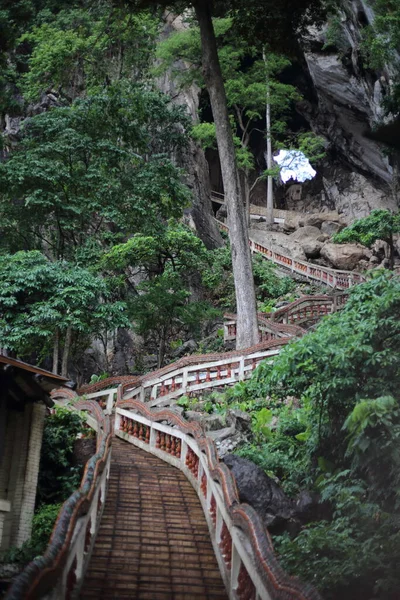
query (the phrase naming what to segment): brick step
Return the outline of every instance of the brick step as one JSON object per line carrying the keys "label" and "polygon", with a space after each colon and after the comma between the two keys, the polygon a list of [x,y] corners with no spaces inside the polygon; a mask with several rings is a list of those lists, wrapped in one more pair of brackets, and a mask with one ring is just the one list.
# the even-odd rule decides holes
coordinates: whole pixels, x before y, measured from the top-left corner
{"label": "brick step", "polygon": [[227,600],[227,596],[212,546],[207,524],[197,495],[184,475],[177,469],[157,458],[119,439],[114,437],[109,485],[104,512],[89,566],[80,596],[82,600],[109,600],[113,599],[148,600]]}

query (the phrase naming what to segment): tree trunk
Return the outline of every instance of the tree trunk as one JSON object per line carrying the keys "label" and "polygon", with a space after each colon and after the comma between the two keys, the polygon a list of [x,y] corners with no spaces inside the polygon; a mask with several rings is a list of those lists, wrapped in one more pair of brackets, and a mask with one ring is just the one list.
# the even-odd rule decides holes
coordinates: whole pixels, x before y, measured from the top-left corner
{"label": "tree trunk", "polygon": [[68,362],[69,356],[72,340],[72,328],[68,327],[66,332],[66,336],[64,346],[62,360],[61,376],[63,377],[67,377],[68,371]]}
{"label": "tree trunk", "polygon": [[55,332],[54,340],[53,353],[53,362],[52,371],[54,374],[58,374],[59,349],[59,329],[57,328]]}
{"label": "tree trunk", "polygon": [[166,333],[164,329],[163,330],[162,334],[160,337],[159,347],[158,356],[158,369],[159,369],[163,366],[166,348]]}
{"label": "tree trunk", "polygon": [[389,251],[390,254],[389,257],[389,269],[392,270],[394,269],[394,243],[392,234],[391,233],[388,239]]}
{"label": "tree trunk", "polygon": [[[266,79],[266,126],[267,148],[267,169],[272,170],[272,153],[271,130],[271,115],[270,92],[269,78],[267,74]],[[268,225],[272,225],[274,223],[273,210],[273,182],[272,177],[270,174],[267,179],[267,211],[266,220]],[[263,48],[263,58],[265,66],[267,66],[267,61],[265,51]]]}
{"label": "tree trunk", "polygon": [[248,242],[245,211],[240,192],[240,186],[233,139],[227,104],[226,95],[217,50],[216,40],[211,17],[211,5],[210,1],[195,0],[194,5],[200,29],[202,52],[203,74],[209,94],[215,125],[228,216],[227,221],[229,228],[236,299],[237,313],[237,333],[236,348],[240,349],[248,347],[258,343],[258,329],[254,283],[252,268],[251,254]]}
{"label": "tree trunk", "polygon": [[245,204],[246,224],[249,229],[251,223],[250,200],[251,193],[249,179],[249,172],[247,168],[243,173],[242,179],[243,181],[243,187],[245,200]]}

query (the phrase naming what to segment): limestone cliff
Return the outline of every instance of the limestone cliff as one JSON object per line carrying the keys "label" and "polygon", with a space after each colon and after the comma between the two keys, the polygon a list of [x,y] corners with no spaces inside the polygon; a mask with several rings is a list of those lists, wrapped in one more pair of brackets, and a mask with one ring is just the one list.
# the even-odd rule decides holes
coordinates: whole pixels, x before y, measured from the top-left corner
{"label": "limestone cliff", "polygon": [[[308,201],[309,208],[316,204],[336,209],[350,220],[363,216],[372,209],[379,207],[393,209],[398,208],[398,200],[396,196],[397,176],[394,157],[388,157],[386,150],[377,143],[366,138],[364,134],[372,126],[383,119],[382,101],[389,89],[391,76],[390,67],[378,73],[365,68],[360,51],[361,29],[373,21],[373,11],[364,0],[350,0],[336,20],[336,40],[329,39],[329,22],[322,29],[309,31],[308,37],[300,41],[302,56],[300,60],[302,67],[301,79],[305,100],[298,105],[297,110],[306,120],[314,132],[324,137],[328,143],[328,154],[317,186],[311,186]],[[303,208],[307,209],[307,201]]]}

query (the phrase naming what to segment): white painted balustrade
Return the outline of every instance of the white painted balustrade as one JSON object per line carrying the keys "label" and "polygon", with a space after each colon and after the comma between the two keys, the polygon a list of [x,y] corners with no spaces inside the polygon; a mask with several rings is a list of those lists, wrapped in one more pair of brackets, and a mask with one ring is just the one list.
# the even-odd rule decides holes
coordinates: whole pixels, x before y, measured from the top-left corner
{"label": "white painted balustrade", "polygon": [[47,594],[43,596],[35,596],[35,598],[43,598],[43,600],[60,600],[70,598],[79,598],[79,592],[84,580],[94,546],[104,508],[111,461],[111,453],[109,453],[105,469],[97,481],[88,512],[78,518],[74,527],[66,561],[62,571],[57,578],[55,587]]}
{"label": "white painted balustrade", "polygon": [[111,431],[109,419],[105,418],[99,406],[93,402],[79,401],[73,406],[78,410],[87,410],[91,413],[85,413],[87,424],[97,432],[97,452],[87,463],[81,485],[62,506],[47,549],[43,557],[35,558],[14,581],[6,596],[6,600],[70,600],[77,599],[88,567],[105,505],[111,461]]}
{"label": "white painted balustrade", "polygon": [[[145,376],[140,382],[123,388],[123,399],[135,399],[148,403],[149,407],[160,407],[169,405],[171,401],[184,395],[195,394],[203,390],[233,385],[250,377],[252,372],[261,361],[279,354],[279,347],[263,350],[257,350],[241,356],[230,356],[211,361],[186,366],[172,370],[164,374],[155,372],[153,376]],[[289,340],[284,338],[282,345]]]}
{"label": "white painted balustrade", "polygon": [[[365,281],[364,276],[356,272],[350,271],[345,271],[328,268],[292,258],[269,248],[265,245],[255,241],[250,238],[249,242],[252,253],[257,253],[271,261],[277,265],[303,276],[307,279],[317,281],[332,288],[343,289],[343,290]],[[218,227],[223,231],[230,232],[227,225],[217,220]]]}
{"label": "white painted balustrade", "polygon": [[86,399],[91,400],[96,400],[104,411],[104,415],[111,415],[113,410],[114,404],[116,402],[117,396],[118,388],[113,388],[111,389],[107,389],[97,392],[85,394]]}
{"label": "white painted balustrade", "polygon": [[212,476],[206,452],[201,450],[196,440],[190,435],[184,433],[178,428],[152,421],[134,411],[116,408],[115,435],[158,457],[181,470],[186,476],[199,496],[209,529],[212,542],[222,576],[231,600],[244,600],[251,597],[257,600],[271,600],[271,596],[263,579],[256,567],[257,561],[250,541],[242,530],[234,525],[225,502],[222,487]]}

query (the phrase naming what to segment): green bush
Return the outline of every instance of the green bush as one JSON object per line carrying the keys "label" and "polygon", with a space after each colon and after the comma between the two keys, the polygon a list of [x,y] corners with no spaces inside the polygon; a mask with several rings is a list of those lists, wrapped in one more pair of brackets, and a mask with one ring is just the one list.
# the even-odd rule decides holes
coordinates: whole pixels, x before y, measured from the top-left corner
{"label": "green bush", "polygon": [[46,549],[56,520],[62,503],[42,505],[36,512],[33,518],[31,538],[23,544],[21,548],[12,547],[6,551],[2,559],[2,563],[17,563],[23,565],[31,561],[37,556],[42,555]]}
{"label": "green bush", "polygon": [[57,407],[54,413],[49,415],[46,419],[42,446],[38,485],[37,504],[45,503],[50,504],[65,501],[73,491],[79,487],[82,474],[82,468],[71,464],[73,453],[74,443],[80,433],[84,433],[83,422],[83,417],[77,412],[63,408]]}

